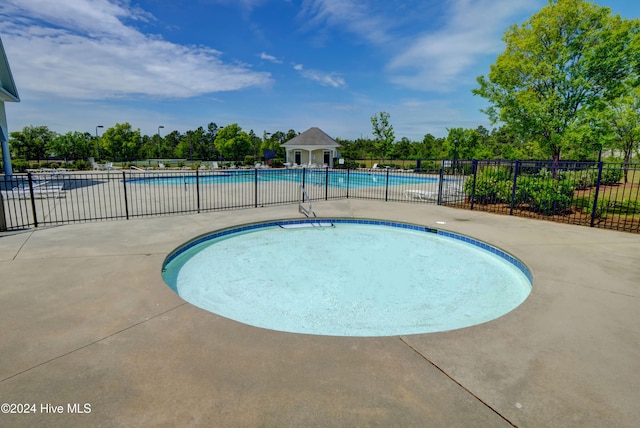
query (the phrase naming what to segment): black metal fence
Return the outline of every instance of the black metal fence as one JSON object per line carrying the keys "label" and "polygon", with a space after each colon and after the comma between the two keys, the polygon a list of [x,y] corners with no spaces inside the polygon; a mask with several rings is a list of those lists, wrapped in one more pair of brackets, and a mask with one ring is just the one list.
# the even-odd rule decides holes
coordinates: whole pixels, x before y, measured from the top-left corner
{"label": "black metal fence", "polygon": [[282,169],[154,170],[132,170],[97,172],[40,171],[0,177],[0,232],[48,225],[235,209],[299,203],[302,197],[300,186],[304,187],[312,201],[350,198],[415,203],[428,203],[614,229],[640,233],[640,164],[601,163],[510,161],[443,161],[428,170],[298,168]]}

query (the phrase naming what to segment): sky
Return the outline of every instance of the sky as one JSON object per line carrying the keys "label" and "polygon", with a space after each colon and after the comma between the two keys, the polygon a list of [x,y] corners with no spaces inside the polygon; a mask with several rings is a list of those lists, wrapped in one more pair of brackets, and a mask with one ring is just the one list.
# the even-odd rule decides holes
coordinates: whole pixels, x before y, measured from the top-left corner
{"label": "sky", "polygon": [[[1,0],[0,5],[0,33],[21,102],[5,104],[9,131],[43,125],[58,133],[75,131],[95,133],[99,124],[107,128],[126,121],[145,135],[192,130],[212,122],[222,127],[234,123],[259,135],[292,129],[299,133],[316,126],[335,138],[351,139],[372,137],[371,117],[387,111],[397,140],[405,137],[418,142],[427,134],[444,138],[448,128],[492,128],[481,109],[487,106],[484,100],[472,94],[478,76],[488,74],[490,66],[504,49],[502,37],[509,25],[520,24],[546,4],[547,0],[89,0]],[[640,2],[624,0],[598,0],[597,5],[606,6],[626,18],[640,18]]]}

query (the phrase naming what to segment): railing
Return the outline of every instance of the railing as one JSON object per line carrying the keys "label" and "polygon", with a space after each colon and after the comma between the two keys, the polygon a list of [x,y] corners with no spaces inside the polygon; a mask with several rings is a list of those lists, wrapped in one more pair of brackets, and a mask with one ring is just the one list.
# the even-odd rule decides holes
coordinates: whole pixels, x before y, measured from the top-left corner
{"label": "railing", "polygon": [[443,161],[437,167],[425,170],[297,168],[285,169],[188,170],[85,172],[43,175],[34,173],[0,176],[0,231],[9,231],[48,225],[212,211],[300,203],[300,186],[304,187],[309,201],[343,199],[348,198],[415,203],[428,203],[557,221],[640,233],[640,164],[560,162],[510,161]]}

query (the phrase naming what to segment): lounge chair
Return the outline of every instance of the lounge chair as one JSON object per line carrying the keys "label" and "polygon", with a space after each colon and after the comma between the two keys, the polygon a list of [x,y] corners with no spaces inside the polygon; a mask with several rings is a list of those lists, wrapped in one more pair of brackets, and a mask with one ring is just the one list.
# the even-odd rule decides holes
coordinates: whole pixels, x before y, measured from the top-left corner
{"label": "lounge chair", "polygon": [[376,163],[374,163],[371,169],[378,169],[378,164]]}
{"label": "lounge chair", "polygon": [[431,191],[412,189],[408,189],[404,191],[405,198],[410,199],[428,200],[433,201],[437,201],[438,197],[438,191]]}
{"label": "lounge chair", "polygon": [[[432,201],[438,201],[439,191],[437,190],[408,189],[407,189],[404,193],[405,198]],[[442,187],[441,201],[455,200],[463,196],[464,196],[464,188],[459,184],[445,183]]]}
{"label": "lounge chair", "polygon": [[15,187],[10,190],[5,191],[1,191],[3,199],[27,199],[31,198],[31,194],[35,198],[57,197],[61,198],[67,196],[63,190],[63,185],[56,185],[45,182],[33,182],[33,189],[27,186],[25,187]]}

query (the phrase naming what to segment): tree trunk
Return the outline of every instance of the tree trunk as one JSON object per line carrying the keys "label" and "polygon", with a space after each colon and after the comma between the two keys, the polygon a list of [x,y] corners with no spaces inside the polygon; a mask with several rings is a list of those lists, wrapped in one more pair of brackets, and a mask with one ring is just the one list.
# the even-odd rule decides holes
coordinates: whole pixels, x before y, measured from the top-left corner
{"label": "tree trunk", "polygon": [[558,179],[558,173],[560,157],[560,151],[558,150],[554,150],[552,157],[553,160],[552,165],[552,176],[554,179]]}

